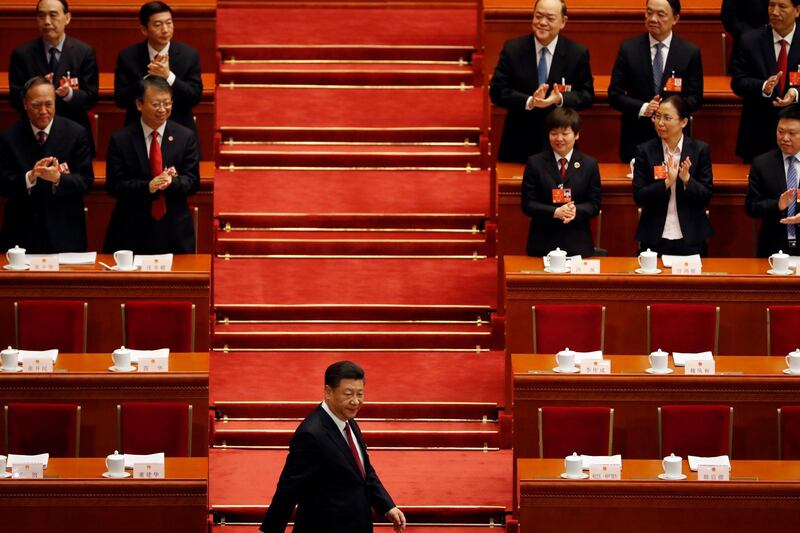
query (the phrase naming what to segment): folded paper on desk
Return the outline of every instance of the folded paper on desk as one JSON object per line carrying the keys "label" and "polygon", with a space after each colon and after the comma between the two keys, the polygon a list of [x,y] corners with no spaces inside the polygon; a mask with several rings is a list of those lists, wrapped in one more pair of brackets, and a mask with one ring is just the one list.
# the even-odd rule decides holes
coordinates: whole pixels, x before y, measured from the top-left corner
{"label": "folded paper on desk", "polygon": [[699,465],[710,466],[726,466],[730,468],[731,464],[730,463],[729,456],[726,455],[713,457],[704,457],[688,455],[689,466],[691,471],[697,471]]}
{"label": "folded paper on desk", "polygon": [[621,454],[610,456],[599,456],[581,455],[583,461],[582,470],[588,470],[592,464],[603,464],[607,465],[609,464],[618,465],[622,466]]}
{"label": "folded paper on desk", "polygon": [[51,349],[47,350],[40,351],[26,350],[19,350],[19,356],[21,361],[27,358],[40,358],[42,359],[47,358],[53,361],[54,365],[56,361],[59,353],[58,349]]}
{"label": "folded paper on desk", "polygon": [[133,469],[134,464],[151,463],[156,463],[163,464],[165,460],[165,455],[162,451],[158,453],[144,455],[128,454],[124,454],[125,468],[128,469]]}
{"label": "folded paper on desk", "polygon": [[673,355],[674,364],[676,367],[685,366],[687,357],[699,360],[713,360],[712,352],[708,351],[703,352],[695,353],[684,353],[674,352]]}
{"label": "folded paper on desk", "polygon": [[49,457],[49,453],[42,453],[44,454],[30,455],[12,454],[8,454],[7,463],[8,468],[12,467],[16,464],[42,464],[45,469],[47,468]]}
{"label": "folded paper on desk", "polygon": [[[97,252],[88,252],[86,253],[63,253],[55,254],[58,258],[58,263],[61,265],[95,265]],[[48,254],[27,254],[25,260],[26,264],[30,264],[32,260],[44,257],[48,257]]]}
{"label": "folded paper on desk", "polygon": [[148,255],[135,255],[133,265],[141,268],[145,263],[153,264],[155,262],[161,263],[166,271],[171,270],[173,259],[173,254]]}
{"label": "folded paper on desk", "polygon": [[593,360],[603,360],[603,355],[602,351],[598,350],[599,351],[583,352],[574,351],[575,364],[579,366],[582,361]]}
{"label": "folded paper on desk", "polygon": [[691,264],[702,264],[701,258],[699,254],[696,254],[687,256],[665,255],[662,256],[662,262],[665,268],[671,268],[675,262],[681,261],[685,261]]}
{"label": "folded paper on desk", "polygon": [[161,348],[163,349],[149,350],[141,350],[129,349],[130,354],[131,358],[131,362],[138,363],[140,358],[153,357],[165,357],[169,356],[170,352],[169,348]]}

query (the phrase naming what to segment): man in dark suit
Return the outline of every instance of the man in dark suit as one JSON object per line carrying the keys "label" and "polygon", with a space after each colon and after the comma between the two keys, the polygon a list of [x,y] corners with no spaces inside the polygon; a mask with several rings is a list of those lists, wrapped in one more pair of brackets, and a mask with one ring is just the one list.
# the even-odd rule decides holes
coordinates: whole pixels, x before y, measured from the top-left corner
{"label": "man in dark suit", "polygon": [[531,34],[509,40],[504,45],[491,81],[490,94],[493,104],[508,109],[498,154],[498,161],[525,163],[530,156],[539,152],[548,145],[544,128],[544,118],[556,107],[565,106],[580,110],[591,106],[594,96],[593,81],[587,48],[559,34],[567,21],[567,8],[564,0],[539,0],[535,3]]}
{"label": "man in dark suit", "polygon": [[298,427],[291,441],[289,452],[275,492],[260,528],[263,533],[283,533],[296,505],[294,533],[371,533],[373,529],[372,509],[389,519],[397,533],[404,531],[406,523],[403,513],[398,509],[382,484],[372,465],[359,428],[354,419],[364,400],[364,370],[350,361],[340,361],[329,366],[325,373],[324,400]]}
{"label": "man in dark suit", "polygon": [[692,113],[703,104],[703,74],[701,54],[698,47],[674,34],[673,29],[679,19],[681,7],[680,0],[646,0],[646,33],[624,41],[621,45],[614,65],[608,90],[610,106],[621,112],[620,158],[624,162],[628,162],[634,157],[636,145],[656,137],[651,118],[658,107],[660,100],[667,94],[682,94]]}
{"label": "man in dark suit", "polygon": [[0,237],[0,249],[6,249],[15,245],[25,248],[28,253],[82,252],[86,250],[86,230],[83,197],[93,183],[93,172],[91,158],[91,142],[85,129],[73,121],[55,115],[56,99],[55,89],[50,81],[43,77],[34,77],[23,86],[23,105],[27,116],[0,135],[0,194],[7,198]]}
{"label": "man in dark suit", "polygon": [[527,253],[531,256],[542,256],[558,247],[572,255],[592,256],[595,252],[590,226],[590,219],[598,215],[600,209],[601,183],[597,160],[574,149],[581,127],[580,117],[577,112],[569,108],[557,108],[547,118],[545,123],[551,148],[530,157],[524,171],[521,196],[523,212],[531,218],[527,244]]}
{"label": "man in dark suit", "polygon": [[108,254],[124,248],[142,254],[177,253],[193,253],[195,248],[194,226],[186,199],[199,189],[199,154],[195,132],[168,119],[172,105],[172,90],[164,78],[152,76],[139,81],[137,104],[142,118],[112,134],[108,151],[106,191],[117,200],[109,224],[104,249]]}
{"label": "man in dark suit", "polygon": [[751,30],[765,26],[768,22],[768,9],[769,0],[723,0],[721,7],[721,17],[722,23],[725,29],[732,37],[734,54],[738,43],[743,35]]}
{"label": "man in dark suit", "polygon": [[779,251],[799,256],[798,244],[800,217],[797,203],[798,177],[800,173],[800,110],[797,105],[782,109],[776,130],[778,148],[769,151],[754,158],[750,169],[748,187],[746,198],[746,210],[751,217],[761,219],[762,223],[758,240],[757,257],[766,257]]}
{"label": "man in dark suit", "polygon": [[771,0],[768,12],[770,26],[752,30],[743,35],[732,63],[732,73],[731,88],[736,94],[744,99],[743,103],[736,148],[736,153],[746,162],[751,162],[753,158],[774,148],[773,140],[780,109],[798,101],[798,86],[800,82],[797,72],[800,68],[800,32],[795,21],[800,14],[800,0]]}
{"label": "man in dark suit", "polygon": [[96,105],[98,98],[98,72],[94,49],[85,43],[66,35],[65,30],[71,19],[67,0],[40,0],[37,5],[37,22],[41,37],[22,45],[14,50],[11,55],[8,74],[11,104],[19,111],[22,118],[27,116],[23,106],[23,86],[30,79],[36,76],[42,76],[51,80],[56,88],[56,115],[67,118],[83,126],[91,137],[91,128],[88,112]]}
{"label": "man in dark suit", "polygon": [[171,8],[162,1],[147,2],[140,8],[139,17],[142,33],[146,37],[145,41],[122,50],[118,55],[115,73],[114,98],[117,106],[126,110],[125,125],[138,121],[139,113],[136,102],[139,81],[147,76],[157,76],[166,79],[172,88],[174,101],[171,120],[191,129],[196,130],[193,115],[193,108],[199,103],[203,90],[199,55],[197,50],[183,43],[173,40],[173,18]]}

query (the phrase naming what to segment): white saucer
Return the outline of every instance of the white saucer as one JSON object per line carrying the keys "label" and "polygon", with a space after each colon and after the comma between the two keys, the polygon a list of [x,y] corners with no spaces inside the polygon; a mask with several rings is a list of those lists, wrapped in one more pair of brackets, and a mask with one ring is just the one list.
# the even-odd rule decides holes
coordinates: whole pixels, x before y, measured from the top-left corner
{"label": "white saucer", "polygon": [[111,267],[112,272],[113,271],[128,272],[137,270],[139,267],[134,265],[130,267],[124,268],[123,268],[118,265],[115,265]]}
{"label": "white saucer", "polygon": [[791,270],[787,270],[782,272],[778,271],[773,270],[775,269],[770,269],[766,272],[771,275],[782,276],[793,275],[795,274]]}
{"label": "white saucer", "polygon": [[30,268],[27,264],[21,267],[15,267],[9,264],[7,264],[3,266],[4,269],[12,271],[22,271],[27,270]]}
{"label": "white saucer", "polygon": [[568,474],[565,472],[560,474],[560,477],[564,479],[570,479],[574,480],[583,479],[587,479],[589,476],[589,474],[583,472],[579,474],[575,475]]}
{"label": "white saucer", "polygon": [[18,366],[17,366],[15,370],[5,369],[4,367],[0,367],[0,371],[5,372],[18,372],[22,371],[22,367]]}
{"label": "white saucer", "polygon": [[126,368],[121,368],[114,366],[109,367],[108,370],[114,372],[130,372],[136,370],[136,369],[137,368],[132,365],[130,367]]}
{"label": "white saucer", "polygon": [[655,370],[657,369],[652,368],[648,368],[644,371],[649,374],[664,375],[670,374],[674,372],[674,370],[670,368],[665,369],[667,370],[659,371]]}
{"label": "white saucer", "polygon": [[3,471],[4,472],[0,472],[0,479],[6,478],[10,478],[12,475],[12,473],[11,472]]}
{"label": "white saucer", "polygon": [[681,474],[677,476],[670,476],[664,473],[657,475],[658,479],[665,480],[682,480],[687,478],[686,474]]}
{"label": "white saucer", "polygon": [[131,476],[131,472],[125,472],[118,474],[113,473],[109,472],[104,472],[100,475],[105,478],[109,478],[116,479],[126,478]]}
{"label": "white saucer", "polygon": [[789,368],[785,368],[782,372],[785,374],[790,375],[800,375],[800,372],[794,372],[790,369]]}
{"label": "white saucer", "polygon": [[572,373],[576,373],[580,371],[580,368],[576,367],[574,367],[571,369],[563,369],[559,367],[554,367],[552,370],[557,373],[568,373],[568,374]]}
{"label": "white saucer", "polygon": [[645,270],[641,268],[637,268],[634,273],[648,275],[656,274],[660,274],[662,271],[661,269],[649,270]]}
{"label": "white saucer", "polygon": [[546,267],[545,266],[544,271],[548,273],[569,273],[571,268],[567,267],[563,268],[565,269],[555,269],[551,267]]}

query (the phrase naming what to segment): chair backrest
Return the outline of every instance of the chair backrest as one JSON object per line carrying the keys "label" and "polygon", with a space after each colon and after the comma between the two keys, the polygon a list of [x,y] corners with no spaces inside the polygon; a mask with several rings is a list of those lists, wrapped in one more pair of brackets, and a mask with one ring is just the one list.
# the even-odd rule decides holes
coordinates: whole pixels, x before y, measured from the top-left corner
{"label": "chair backrest", "polygon": [[129,402],[117,405],[118,446],[120,453],[147,454],[163,452],[170,457],[191,456],[192,424],[192,405],[187,403],[147,402]]}
{"label": "chair backrest", "polygon": [[83,301],[61,300],[23,300],[14,303],[15,336],[17,348],[28,350],[44,350],[56,348],[61,352],[76,353],[85,353],[87,345],[87,324],[88,304]]}
{"label": "chair backrest", "polygon": [[135,301],[121,304],[123,336],[122,344],[129,348],[143,350],[166,348],[178,352],[193,352],[195,347],[195,305],[190,302],[182,301]]}
{"label": "chair backrest", "polygon": [[800,406],[785,406],[777,409],[778,425],[778,441],[779,459],[792,460],[796,460],[800,459]]}
{"label": "chair backrest", "polygon": [[771,306],[766,309],[767,319],[767,354],[784,356],[790,352],[800,348],[800,339],[797,335],[795,329],[800,319],[800,306]]}
{"label": "chair backrest", "polygon": [[667,351],[693,353],[707,351],[717,354],[718,350],[719,322],[719,307],[714,305],[696,304],[653,304],[647,306],[647,328],[648,352],[660,349]]}
{"label": "chair backrest", "polygon": [[573,350],[580,351],[602,350],[604,345],[605,307],[598,304],[542,304],[532,306],[533,336],[533,353],[555,353],[568,347]]}
{"label": "chair backrest", "polygon": [[562,458],[573,453],[592,455],[611,455],[613,442],[613,431],[614,409],[606,407],[570,407],[542,407],[538,409],[539,449],[539,455],[543,458]]}
{"label": "chair backrest", "polygon": [[725,405],[673,405],[658,407],[659,451],[661,457],[674,453],[685,458],[689,455],[708,457],[723,455],[732,456],[733,408]]}
{"label": "chair backrest", "polygon": [[4,407],[6,453],[33,455],[47,452],[52,457],[78,457],[80,449],[80,417],[81,407],[76,404],[19,403],[12,403]]}

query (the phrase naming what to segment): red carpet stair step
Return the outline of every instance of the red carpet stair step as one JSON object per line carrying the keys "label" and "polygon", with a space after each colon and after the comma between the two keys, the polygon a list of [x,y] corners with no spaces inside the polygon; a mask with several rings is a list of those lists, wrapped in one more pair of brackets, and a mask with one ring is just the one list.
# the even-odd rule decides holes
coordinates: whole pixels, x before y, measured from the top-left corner
{"label": "red carpet stair step", "polygon": [[[487,525],[479,526],[474,525],[466,526],[457,526],[421,525],[413,524],[413,533],[500,533],[504,531],[517,531],[514,529],[507,529],[502,526]],[[250,525],[239,525],[224,523],[212,525],[211,529],[211,533],[260,533],[259,527],[260,519],[259,524],[253,523]],[[375,523],[374,528],[377,533],[388,533],[392,531],[390,524],[384,523]],[[286,528],[286,533],[291,533],[292,529],[291,524]],[[250,519],[250,515],[246,515],[243,519]]]}

